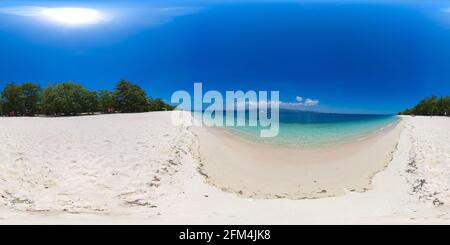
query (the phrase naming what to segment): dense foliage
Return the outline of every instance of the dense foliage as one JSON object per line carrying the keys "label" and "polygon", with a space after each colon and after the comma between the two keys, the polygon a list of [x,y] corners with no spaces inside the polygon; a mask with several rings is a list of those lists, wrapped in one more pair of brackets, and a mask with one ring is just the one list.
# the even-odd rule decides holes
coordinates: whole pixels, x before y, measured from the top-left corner
{"label": "dense foliage", "polygon": [[129,82],[122,80],[116,86],[113,96],[114,106],[118,111],[123,112],[143,112],[148,110],[149,105],[147,96],[144,90],[137,86]]}
{"label": "dense foliage", "polygon": [[97,112],[105,113],[122,112],[144,112],[151,111],[172,110],[173,106],[166,104],[163,100],[149,98],[144,91],[138,86],[127,81],[123,80],[118,83],[113,91],[104,90],[96,91],[90,91],[79,84],[71,82],[66,82],[58,84],[50,85],[43,89],[38,84],[26,83],[19,85],[12,83],[6,85],[1,93],[0,108],[0,114],[8,116],[32,116],[41,114],[50,115],[59,115],[70,116],[82,114],[93,114]]}
{"label": "dense foliage", "polygon": [[51,85],[44,89],[42,103],[42,113],[49,115],[76,115],[83,112],[87,112],[86,105],[86,100],[88,95],[88,91],[80,85],[73,83],[67,82],[61,84]]}
{"label": "dense foliage", "polygon": [[0,110],[2,114],[14,116],[33,115],[39,111],[39,104],[40,100],[41,90],[40,86],[35,84],[29,83],[25,83],[22,85],[18,85],[11,83],[7,84],[1,93],[1,110]]}
{"label": "dense foliage", "polygon": [[24,114],[27,115],[34,115],[38,113],[39,113],[40,109],[41,91],[42,92],[40,85],[31,83],[25,83],[21,85],[21,91],[23,98],[24,107],[25,109]]}
{"label": "dense foliage", "polygon": [[417,104],[417,105],[410,109],[406,109],[405,111],[398,113],[401,115],[416,115],[439,116],[450,116],[450,96],[446,96],[442,97],[431,96],[424,99]]}
{"label": "dense foliage", "polygon": [[97,98],[99,110],[100,111],[104,113],[111,113],[113,112],[114,104],[113,93],[107,90],[102,90],[98,91],[98,96]]}

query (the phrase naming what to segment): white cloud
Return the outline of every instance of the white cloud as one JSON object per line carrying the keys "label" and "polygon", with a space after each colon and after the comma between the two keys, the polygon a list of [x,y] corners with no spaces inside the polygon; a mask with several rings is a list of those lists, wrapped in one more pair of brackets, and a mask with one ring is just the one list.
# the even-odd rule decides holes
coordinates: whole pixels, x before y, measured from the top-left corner
{"label": "white cloud", "polygon": [[319,104],[319,100],[307,98],[308,99],[300,100],[302,102],[294,102],[272,101],[263,101],[265,100],[257,101],[250,100],[227,102],[223,104],[227,108],[235,108],[238,110],[242,110],[254,108],[269,108],[274,106],[278,106],[279,108],[294,109],[305,109],[306,107],[310,107],[315,106]]}
{"label": "white cloud", "polygon": [[284,102],[268,101],[241,101],[237,102],[231,102],[226,105],[233,107],[233,105],[239,110],[246,109],[247,107],[250,108],[265,108],[278,105],[279,106]]}
{"label": "white cloud", "polygon": [[303,99],[303,97],[299,96],[295,96],[296,102],[281,102],[281,105],[288,106],[286,107],[303,106],[307,107],[311,106],[315,106],[318,105],[320,101],[317,99],[313,99],[309,98]]}
{"label": "white cloud", "polygon": [[309,98],[305,100],[304,105],[307,106],[314,106],[318,104],[319,104],[319,100],[315,99],[309,99]]}

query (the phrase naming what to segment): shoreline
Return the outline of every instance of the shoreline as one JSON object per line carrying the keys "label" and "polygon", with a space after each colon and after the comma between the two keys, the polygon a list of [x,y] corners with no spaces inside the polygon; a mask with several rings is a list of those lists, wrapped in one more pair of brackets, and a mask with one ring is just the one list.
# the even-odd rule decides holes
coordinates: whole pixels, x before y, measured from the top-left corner
{"label": "shoreline", "polygon": [[307,148],[277,145],[252,141],[221,128],[192,127],[191,130],[197,135],[199,143],[198,150],[199,165],[198,170],[208,183],[223,191],[233,193],[243,197],[261,199],[274,199],[278,198],[299,199],[311,199],[340,196],[344,195],[348,192],[363,192],[372,189],[372,179],[376,174],[385,169],[392,159],[392,155],[398,143],[400,133],[403,127],[402,118],[398,121],[362,137],[338,144]]}
{"label": "shoreline", "polygon": [[294,144],[272,143],[273,142],[258,141],[252,140],[251,137],[247,136],[240,135],[240,133],[236,133],[224,127],[212,127],[208,129],[220,131],[233,137],[240,140],[250,144],[262,145],[268,147],[272,147],[284,149],[295,149],[299,150],[304,149],[322,149],[333,148],[336,146],[340,146],[350,144],[356,142],[368,140],[395,128],[398,124],[402,123],[402,119],[400,116],[399,119],[394,122],[388,123],[383,127],[372,131],[368,133],[364,133],[356,136],[352,136],[343,140],[338,141],[330,143],[317,144],[309,146],[298,145]]}
{"label": "shoreline", "polygon": [[239,196],[232,192],[224,192],[211,184],[198,172],[199,163],[195,153],[200,142],[188,127],[175,127],[170,124],[170,113],[164,112],[151,113],[52,119],[21,118],[1,119],[0,138],[0,195],[7,191],[11,196],[0,197],[0,224],[240,224],[244,225],[309,224],[447,224],[450,220],[450,193],[449,189],[450,163],[450,129],[449,118],[433,117],[401,117],[404,126],[400,131],[400,139],[389,165],[371,179],[372,190],[362,192],[347,192],[343,195],[325,198],[294,200],[287,198],[262,199]]}

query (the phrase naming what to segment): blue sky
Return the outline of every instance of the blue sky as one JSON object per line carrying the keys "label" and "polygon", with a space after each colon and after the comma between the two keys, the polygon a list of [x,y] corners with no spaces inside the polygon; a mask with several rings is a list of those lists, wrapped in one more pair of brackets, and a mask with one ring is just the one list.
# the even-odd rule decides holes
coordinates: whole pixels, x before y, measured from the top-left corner
{"label": "blue sky", "polygon": [[[450,95],[450,3],[446,1],[290,1],[283,2],[259,1],[100,1],[2,1],[0,3],[0,88],[9,82],[35,82],[44,85],[53,82],[76,81],[91,89],[111,89],[119,79],[128,79],[142,86],[150,96],[170,100],[171,93],[177,90],[192,90],[194,82],[203,82],[204,90],[279,90],[281,101],[295,102],[297,96],[319,100],[318,104],[307,108],[308,110],[361,113],[394,113],[414,104],[427,95]],[[79,7],[96,9],[102,18],[94,23],[80,26],[68,26],[41,15],[42,8]]]}

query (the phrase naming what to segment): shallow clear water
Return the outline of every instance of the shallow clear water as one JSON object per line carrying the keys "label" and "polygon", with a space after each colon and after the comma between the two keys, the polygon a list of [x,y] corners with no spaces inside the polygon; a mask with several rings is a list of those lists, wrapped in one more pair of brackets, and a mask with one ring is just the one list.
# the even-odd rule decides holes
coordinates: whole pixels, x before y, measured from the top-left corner
{"label": "shallow clear water", "polygon": [[301,146],[305,147],[332,144],[346,142],[362,137],[381,129],[399,120],[398,116],[388,115],[368,115],[318,113],[289,110],[280,110],[280,126],[279,133],[276,137],[266,138],[260,137],[260,128],[247,126],[224,127],[229,131],[250,140],[259,142],[295,146]]}

